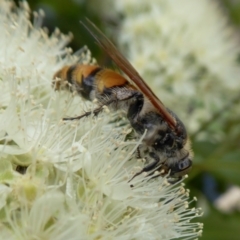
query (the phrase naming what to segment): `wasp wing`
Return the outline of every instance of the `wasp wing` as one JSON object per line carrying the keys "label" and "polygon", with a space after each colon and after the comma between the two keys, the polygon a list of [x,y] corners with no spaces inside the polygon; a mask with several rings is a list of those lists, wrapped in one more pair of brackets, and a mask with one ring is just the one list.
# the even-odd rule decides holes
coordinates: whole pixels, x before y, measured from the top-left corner
{"label": "wasp wing", "polygon": [[153,92],[150,88],[131,64],[118,50],[110,40],[91,22],[88,18],[86,23],[81,22],[82,24],[89,32],[94,38],[99,46],[106,52],[120,69],[132,80],[143,94],[150,100],[153,105],[159,112],[163,117],[170,127],[174,129],[176,128],[176,122],[173,116],[169,113],[164,105],[160,100]]}

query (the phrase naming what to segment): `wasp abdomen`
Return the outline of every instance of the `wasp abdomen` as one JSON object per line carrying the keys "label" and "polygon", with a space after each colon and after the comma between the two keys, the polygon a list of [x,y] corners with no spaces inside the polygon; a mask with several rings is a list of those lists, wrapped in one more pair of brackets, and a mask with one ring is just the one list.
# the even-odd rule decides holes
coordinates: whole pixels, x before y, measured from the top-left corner
{"label": "wasp abdomen", "polygon": [[77,91],[80,95],[89,100],[93,100],[95,97],[98,98],[102,95],[108,95],[112,93],[112,89],[116,88],[131,87],[129,83],[123,76],[116,72],[110,69],[105,69],[100,67],[96,65],[83,65],[77,64],[70,66],[65,66],[54,75],[54,86],[55,90],[59,90],[62,87]]}
{"label": "wasp abdomen", "polygon": [[100,69],[102,70],[98,72],[96,76],[96,87],[99,94],[103,94],[105,90],[111,89],[115,87],[124,87],[128,85],[129,84],[128,82],[123,76],[116,72],[110,69]]}

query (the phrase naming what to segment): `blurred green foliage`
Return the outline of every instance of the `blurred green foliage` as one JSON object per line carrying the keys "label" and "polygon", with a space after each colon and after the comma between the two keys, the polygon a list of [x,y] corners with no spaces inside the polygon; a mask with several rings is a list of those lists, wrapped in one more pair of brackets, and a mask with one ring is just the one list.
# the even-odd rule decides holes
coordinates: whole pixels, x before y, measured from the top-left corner
{"label": "blurred green foliage", "polygon": [[[214,176],[216,187],[212,190],[219,194],[225,191],[229,185],[234,184],[240,185],[240,128],[239,119],[234,118],[234,114],[229,113],[235,109],[231,109],[231,103],[226,103],[226,108],[220,112],[215,114],[212,119],[202,126],[202,131],[215,132],[217,121],[224,121],[225,129],[221,129],[228,137],[221,142],[201,141],[197,140],[197,134],[192,137],[193,145],[193,149],[195,153],[194,167],[187,180],[187,186],[191,191],[191,195],[203,198],[208,207],[208,210],[203,218],[198,220],[204,222],[203,240],[211,240],[215,239],[222,240],[230,239],[234,240],[238,240],[240,235],[240,230],[239,226],[240,220],[240,215],[238,212],[227,215],[219,212],[213,207],[209,197],[204,195],[204,185],[203,181],[205,172]],[[91,37],[79,22],[87,17],[98,26],[102,28],[106,20],[97,12],[91,8],[92,1],[80,0],[63,1],[55,0],[28,0],[32,10],[36,11],[39,9],[43,9],[46,15],[44,25],[51,31],[57,26],[64,33],[73,32],[74,38],[70,45],[75,51],[86,44],[89,48],[96,59],[101,63],[105,62],[106,57],[96,45]],[[229,16],[229,20],[239,28],[240,22],[240,1],[219,0],[225,11]],[[237,106],[239,105],[239,98],[233,99],[233,103]]]}
{"label": "blurred green foliage", "polygon": [[224,7],[226,11],[229,15],[229,17],[232,23],[238,26],[239,28],[240,22],[240,1],[238,0],[222,0],[220,1]]}

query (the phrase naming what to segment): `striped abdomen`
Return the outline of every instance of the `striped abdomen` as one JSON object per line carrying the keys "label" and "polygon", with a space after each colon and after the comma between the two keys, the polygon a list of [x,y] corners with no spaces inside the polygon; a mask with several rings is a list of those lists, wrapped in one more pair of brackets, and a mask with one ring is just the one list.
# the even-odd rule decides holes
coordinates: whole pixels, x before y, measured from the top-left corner
{"label": "striped abdomen", "polygon": [[[54,89],[58,90],[65,85],[66,87],[66,80],[72,86],[73,90],[75,90],[86,99],[93,100],[97,96],[106,94],[110,94],[112,89],[116,87],[120,88],[125,87],[134,89],[134,86],[130,85],[130,83],[123,76],[116,72],[110,69],[105,69],[95,65],[82,65],[78,64],[71,66],[66,66],[59,70],[54,76]],[[69,90],[69,85],[68,88]]]}

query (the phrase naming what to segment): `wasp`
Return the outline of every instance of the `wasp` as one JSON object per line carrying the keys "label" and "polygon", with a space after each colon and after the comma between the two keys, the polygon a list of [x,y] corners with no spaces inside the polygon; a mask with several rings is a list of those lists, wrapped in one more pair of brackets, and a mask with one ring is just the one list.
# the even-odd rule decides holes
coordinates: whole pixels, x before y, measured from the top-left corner
{"label": "wasp", "polygon": [[154,93],[131,64],[117,49],[109,39],[91,22],[88,19],[86,23],[82,23],[92,36],[96,42],[124,73],[126,77],[115,71],[101,67],[97,65],[89,65],[77,64],[69,66],[65,66],[55,73],[53,83],[55,90],[59,90],[63,82],[67,82],[71,86],[71,90],[76,92],[84,98],[90,100],[97,99],[99,104],[97,108],[92,111],[86,112],[80,116],[62,119],[64,120],[77,120],[92,114],[97,115],[103,110],[105,105],[115,110],[122,108],[125,110],[127,118],[138,136],[143,136],[142,144],[146,149],[152,161],[144,166],[141,171],[137,172],[132,178],[144,172],[153,173],[154,170],[158,170],[158,176],[167,175],[168,179],[173,182],[180,180],[185,174],[189,172],[192,166],[192,153],[185,126],[175,113],[166,107]]}

